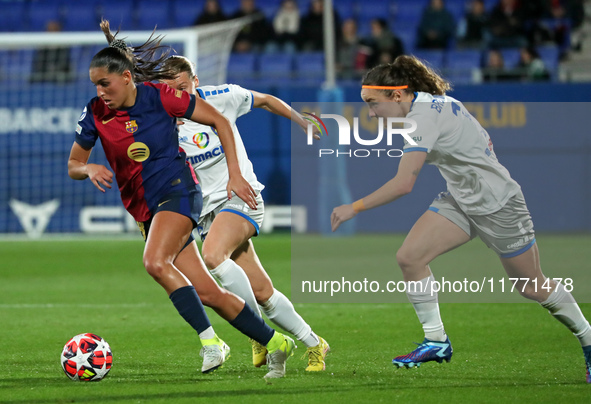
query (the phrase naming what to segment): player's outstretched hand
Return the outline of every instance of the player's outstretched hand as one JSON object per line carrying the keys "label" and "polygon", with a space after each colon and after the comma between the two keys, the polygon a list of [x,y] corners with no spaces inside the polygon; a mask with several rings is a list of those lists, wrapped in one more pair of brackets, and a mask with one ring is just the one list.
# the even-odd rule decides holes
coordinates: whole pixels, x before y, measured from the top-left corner
{"label": "player's outstretched hand", "polygon": [[88,176],[91,181],[101,192],[105,192],[105,189],[101,187],[101,183],[105,187],[110,189],[113,187],[110,185],[113,181],[113,173],[103,165],[91,164],[87,164],[87,172]]}
{"label": "player's outstretched hand", "polygon": [[345,222],[357,215],[353,208],[353,204],[348,204],[346,205],[342,205],[337,207],[333,209],[331,216],[331,227],[333,232],[337,230],[340,225]]}
{"label": "player's outstretched hand", "polygon": [[236,177],[230,176],[227,186],[227,195],[229,200],[233,199],[232,198],[232,191],[250,207],[251,209],[256,210],[257,208],[256,196],[256,192],[248,182],[241,175]]}
{"label": "player's outstretched hand", "polygon": [[[312,131],[313,139],[316,140],[320,140],[321,131],[316,126],[312,125]],[[307,134],[307,125],[303,127],[302,127],[305,133],[306,132]]]}

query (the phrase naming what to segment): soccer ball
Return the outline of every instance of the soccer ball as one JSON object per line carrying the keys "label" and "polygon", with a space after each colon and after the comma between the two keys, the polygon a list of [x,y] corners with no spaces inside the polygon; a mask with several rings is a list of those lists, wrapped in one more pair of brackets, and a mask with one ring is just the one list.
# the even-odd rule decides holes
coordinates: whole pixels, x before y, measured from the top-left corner
{"label": "soccer ball", "polygon": [[89,333],[86,333],[77,335],[68,341],[64,347],[61,357],[61,365],[65,373],[71,380],[78,381],[100,381],[108,374],[112,366],[112,352],[108,343],[103,339],[95,334]]}

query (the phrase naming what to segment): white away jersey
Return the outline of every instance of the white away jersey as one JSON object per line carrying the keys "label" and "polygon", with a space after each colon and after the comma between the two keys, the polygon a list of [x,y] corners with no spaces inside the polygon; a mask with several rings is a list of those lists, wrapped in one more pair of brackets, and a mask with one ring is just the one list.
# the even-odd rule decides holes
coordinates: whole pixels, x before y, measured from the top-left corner
{"label": "white away jersey", "polygon": [[405,142],[404,151],[427,151],[426,162],[436,166],[446,181],[448,190],[465,213],[475,215],[483,215],[495,212],[504,206],[507,201],[520,190],[519,184],[512,179],[507,169],[499,163],[494,152],[492,142],[489,135],[476,119],[466,110],[462,103],[449,96],[434,96],[428,93],[418,92],[407,117],[416,121],[418,129],[410,135],[418,145],[411,145]]}
{"label": "white away jersey", "polygon": [[[179,126],[179,145],[187,153],[187,159],[194,169],[201,186],[203,195],[203,205],[202,216],[212,211],[221,203],[227,199],[226,187],[229,179],[229,175],[224,151],[216,131],[211,127],[183,119],[184,125]],[[231,84],[225,84],[218,86],[204,86],[197,89],[199,95],[219,111],[229,120],[233,130],[239,165],[242,175],[257,192],[265,188],[257,179],[236,125],[236,119],[252,110],[253,96],[251,92],[239,86]]]}

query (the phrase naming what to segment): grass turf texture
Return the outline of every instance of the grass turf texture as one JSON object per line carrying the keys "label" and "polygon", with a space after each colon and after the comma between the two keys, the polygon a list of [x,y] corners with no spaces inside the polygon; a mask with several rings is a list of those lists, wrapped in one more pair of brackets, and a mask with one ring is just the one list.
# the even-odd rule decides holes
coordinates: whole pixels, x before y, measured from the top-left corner
{"label": "grass turf texture", "polygon": [[[232,347],[232,356],[222,369],[211,375],[201,375],[198,337],[178,315],[164,292],[144,271],[141,262],[143,242],[125,240],[101,241],[80,240],[74,241],[0,242],[0,403],[245,403],[266,401],[275,403],[378,402],[568,402],[588,402],[591,393],[584,380],[584,364],[579,344],[567,330],[536,304],[446,304],[440,309],[454,348],[454,356],[450,364],[427,363],[417,369],[394,369],[391,358],[414,349],[413,341],[422,341],[422,331],[410,304],[297,304],[297,310],[331,345],[326,371],[312,374],[303,372],[307,362],[299,357],[306,351],[302,343],[288,363],[288,377],[267,384],[262,380],[267,368],[253,369],[248,340],[208,309],[216,332]],[[81,332],[94,332],[106,339],[113,349],[114,359],[113,369],[106,379],[98,383],[76,383],[67,379],[59,364],[60,351],[68,339]],[[569,264],[587,267],[591,259],[590,236],[542,236],[538,237],[544,270],[560,266],[567,255]],[[264,236],[254,241],[257,251],[277,287],[290,295],[290,236]],[[451,258],[437,262],[436,271],[478,255],[483,243],[473,242],[450,254]],[[363,236],[355,238],[355,246],[361,250],[382,237],[388,237],[393,250],[383,252],[392,257],[403,236]],[[346,239],[312,237],[319,252]],[[591,318],[591,304],[582,304],[583,312]],[[497,260],[488,258],[482,265],[500,265]],[[565,255],[565,249],[578,252]]]}

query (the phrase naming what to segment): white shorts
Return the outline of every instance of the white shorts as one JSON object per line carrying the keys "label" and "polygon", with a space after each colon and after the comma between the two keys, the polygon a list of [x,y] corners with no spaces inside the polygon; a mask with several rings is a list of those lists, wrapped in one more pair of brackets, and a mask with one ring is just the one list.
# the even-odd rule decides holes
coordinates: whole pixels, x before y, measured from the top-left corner
{"label": "white shorts", "polygon": [[200,217],[198,222],[197,231],[202,241],[205,239],[216,216],[221,212],[230,212],[238,215],[244,218],[254,226],[255,230],[255,236],[258,236],[260,228],[262,224],[264,216],[264,202],[260,192],[256,195],[257,209],[253,210],[241,199],[235,195],[233,196],[232,200],[226,200],[210,212]]}
{"label": "white shorts", "polygon": [[441,192],[428,209],[444,216],[462,229],[472,238],[479,236],[489,248],[493,249],[501,258],[508,258],[520,255],[532,247],[535,242],[535,234],[533,228],[533,223],[521,191],[508,200],[506,204],[499,210],[487,215],[468,215],[463,212],[449,192]]}

